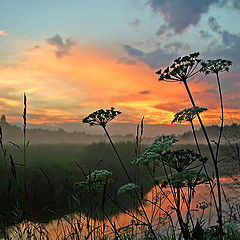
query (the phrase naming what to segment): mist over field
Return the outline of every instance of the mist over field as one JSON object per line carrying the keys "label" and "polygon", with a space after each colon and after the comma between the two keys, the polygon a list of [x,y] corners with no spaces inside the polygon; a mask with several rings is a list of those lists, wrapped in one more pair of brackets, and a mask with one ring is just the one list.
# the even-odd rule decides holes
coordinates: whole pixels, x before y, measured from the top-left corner
{"label": "mist over field", "polygon": [[[44,129],[55,130],[62,129],[67,132],[72,132],[76,131],[80,132],[84,132],[88,134],[93,134],[102,135],[104,134],[102,130],[98,127],[89,127],[81,123],[80,123],[82,119],[80,119],[79,118],[79,123],[64,123],[51,125],[45,124],[28,124],[28,128],[31,129],[37,129],[39,128]],[[190,130],[190,126],[186,125],[174,124],[176,125],[168,124],[145,124],[144,127],[144,135],[147,137],[154,137],[163,134],[173,134],[178,135]],[[112,135],[119,135],[136,134],[137,123],[113,123],[115,122],[108,124],[108,128]],[[16,125],[20,127],[22,123],[14,123],[13,121],[12,125]]]}

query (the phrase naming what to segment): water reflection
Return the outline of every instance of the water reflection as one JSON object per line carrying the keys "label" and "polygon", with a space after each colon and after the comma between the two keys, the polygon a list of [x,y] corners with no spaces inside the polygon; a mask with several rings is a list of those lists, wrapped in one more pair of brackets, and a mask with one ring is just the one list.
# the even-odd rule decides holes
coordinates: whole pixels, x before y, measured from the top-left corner
{"label": "water reflection", "polygon": [[[139,210],[122,212],[110,217],[106,215],[106,219],[103,221],[95,220],[83,214],[73,214],[44,225],[40,226],[37,234],[41,234],[41,238],[36,239],[49,239],[43,237],[45,229],[50,240],[51,239],[66,239],[66,235],[71,239],[99,239],[108,236],[112,237],[117,236],[124,232],[130,236],[140,237],[146,227],[146,220],[143,215],[141,209],[137,209]],[[167,234],[171,229],[172,224],[176,225],[177,223],[175,213],[170,204],[162,194],[157,187],[153,187],[147,194],[145,197],[144,204],[148,217],[156,230],[157,231],[162,234]],[[209,187],[206,183],[205,185],[201,185],[196,188],[196,193],[193,199],[191,211],[193,215],[193,222],[201,218],[205,223],[206,226],[210,226],[216,224],[216,215],[211,195],[209,193]],[[240,198],[239,184],[240,176],[235,177],[222,177],[221,181],[223,188],[223,206],[226,211],[224,214],[224,220],[228,221],[229,208],[234,207],[233,203],[237,203]],[[198,204],[203,202],[212,203],[208,208],[203,210],[197,207]],[[13,227],[10,231],[13,239],[20,239],[16,237],[18,233]],[[30,223],[29,222],[18,227],[23,232]],[[186,215],[186,209],[183,204],[182,209]],[[169,194],[169,198],[171,201],[171,197]],[[171,223],[171,217],[173,222]]]}

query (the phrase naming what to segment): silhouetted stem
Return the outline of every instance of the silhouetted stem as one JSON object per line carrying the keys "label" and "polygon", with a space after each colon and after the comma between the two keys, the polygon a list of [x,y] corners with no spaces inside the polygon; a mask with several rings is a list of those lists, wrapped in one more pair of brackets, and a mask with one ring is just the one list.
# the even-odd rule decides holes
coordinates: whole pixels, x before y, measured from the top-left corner
{"label": "silhouetted stem", "polygon": [[[207,169],[205,165],[205,163],[202,164],[204,165],[202,165],[207,176],[209,185],[210,185],[210,189],[214,202],[218,216],[219,218],[219,211],[216,200],[212,184],[210,180],[210,179]],[[194,137],[195,141],[199,154],[202,160],[202,156],[199,144],[197,138],[194,126],[192,121],[190,121]]]}
{"label": "silhouetted stem", "polygon": [[[190,239],[190,235],[189,230],[187,226],[184,222],[182,217],[180,205],[181,199],[180,192],[180,188],[177,188],[177,194],[174,192],[169,180],[168,175],[166,170],[165,165],[163,165],[166,177],[167,177],[171,192],[176,205],[176,208],[174,205],[171,200],[170,200],[166,194],[162,189],[159,184],[157,184],[160,190],[172,206],[172,207],[176,212],[176,213],[183,236],[185,240]],[[149,172],[155,183],[156,182],[157,182],[148,165],[147,164],[148,170]]]}
{"label": "silhouetted stem", "polygon": [[[158,183],[157,185],[158,187],[161,192],[171,205],[174,210],[176,210],[175,205],[173,203],[162,189],[162,188]],[[152,173],[148,165],[147,166],[148,170],[155,183],[157,182],[157,180]],[[173,192],[171,186],[170,187],[173,197],[174,201],[175,199],[175,197]],[[167,177],[168,179],[168,176]]]}
{"label": "silhouetted stem", "polygon": [[144,200],[148,202],[149,202],[156,207],[165,213],[168,217],[170,221],[173,231],[173,236],[175,240],[176,238],[176,236],[174,224],[172,217],[168,212],[168,211],[165,210],[161,207],[152,201],[151,201],[147,199]]}
{"label": "silhouetted stem", "polygon": [[223,129],[224,121],[224,114],[223,99],[222,95],[221,86],[219,78],[219,75],[217,71],[216,76],[218,85],[219,93],[220,102],[221,110],[221,123],[219,136],[217,144],[216,155],[216,161],[218,161],[218,157],[220,145]]}
{"label": "silhouetted stem", "polygon": [[[219,172],[216,159],[210,142],[209,138],[204,125],[200,116],[198,112],[197,111],[197,116],[202,130],[206,140],[214,166],[216,177],[218,193],[218,213],[219,211],[218,218],[218,222],[220,230],[220,239],[222,239],[222,235],[223,231],[222,229],[223,225],[222,216],[222,210],[221,191],[221,186],[220,181]],[[189,88],[187,83],[186,78],[183,82],[186,89],[191,102],[194,108],[195,107],[196,107],[195,103]]]}
{"label": "silhouetted stem", "polygon": [[[102,126],[109,140],[112,147],[120,162],[128,179],[130,182],[131,184],[132,182],[132,181],[128,173],[126,168],[123,163],[120,156],[117,151],[113,142],[112,141],[112,140],[105,126],[104,125]],[[151,224],[151,223],[148,217],[144,207],[138,194],[135,188],[134,187],[134,192],[136,196],[142,210],[147,222],[148,222],[148,227],[155,240],[157,240],[157,236],[156,236]]]}
{"label": "silhouetted stem", "polygon": [[7,153],[6,148],[4,148],[3,143],[3,139],[2,128],[0,125],[0,143],[1,149],[3,153],[3,157],[5,165],[7,178],[9,182],[8,169],[6,157],[6,153]]}
{"label": "silhouetted stem", "polygon": [[106,193],[107,197],[117,206],[120,210],[129,216],[133,218],[142,224],[146,226],[147,226],[147,224],[137,217],[130,213],[123,207],[117,202],[113,199],[112,198],[108,193]]}
{"label": "silhouetted stem", "polygon": [[121,165],[124,170],[125,174],[126,174],[129,181],[132,182],[127,170],[124,164],[121,159],[120,154],[119,156],[118,152],[115,147],[114,143],[113,143],[111,138],[105,126],[103,126],[103,128],[107,136],[114,151],[117,156],[118,160],[120,161]]}
{"label": "silhouetted stem", "polygon": [[183,234],[183,238],[186,240],[190,239],[190,235],[188,227],[184,222],[182,217],[181,210],[181,205],[180,207],[181,200],[180,189],[181,188],[177,187],[177,197],[176,201],[177,199],[176,206],[176,211],[178,219],[182,234]]}
{"label": "silhouetted stem", "polygon": [[185,203],[187,210],[186,221],[185,225],[186,223],[186,226],[188,226],[189,220],[190,219],[192,226],[193,228],[194,226],[194,225],[191,213],[191,205],[192,197],[192,193],[194,189],[193,187],[193,189],[190,187],[188,187],[188,195],[187,193],[188,199],[186,197],[184,192],[182,188],[180,188],[182,195],[183,202]]}
{"label": "silhouetted stem", "polygon": [[[122,239],[120,235],[119,236],[118,232],[116,228],[107,214],[103,208],[103,212],[109,222],[115,233],[117,237],[121,240]],[[104,240],[104,237],[103,238]]]}
{"label": "silhouetted stem", "polygon": [[25,206],[26,208],[27,191],[27,169],[26,152],[26,132],[27,116],[27,101],[25,93],[24,94],[24,109],[22,117],[23,115],[23,152],[24,168],[24,194],[25,202]]}
{"label": "silhouetted stem", "polygon": [[[92,230],[92,219],[93,213],[92,209],[93,211],[92,202],[92,188],[91,184],[92,180],[91,175],[91,171],[89,171],[89,181],[88,185],[90,193],[90,200],[89,198],[90,202],[90,213],[91,217],[90,224],[90,233]],[[91,235],[91,240],[92,238],[92,233]]]}

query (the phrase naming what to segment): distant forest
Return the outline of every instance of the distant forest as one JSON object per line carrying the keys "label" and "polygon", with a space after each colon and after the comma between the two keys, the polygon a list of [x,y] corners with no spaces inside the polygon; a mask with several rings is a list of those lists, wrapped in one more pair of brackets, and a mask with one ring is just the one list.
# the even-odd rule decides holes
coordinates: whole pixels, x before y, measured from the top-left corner
{"label": "distant forest", "polygon": [[[238,142],[240,139],[240,125],[235,123],[231,124],[233,125],[228,125],[224,126],[222,138],[221,142],[223,143],[232,142]],[[215,125],[211,125],[213,126],[206,126],[206,130],[208,134],[210,139],[212,142],[217,141],[219,135],[220,127]],[[178,135],[177,138],[181,144],[188,144],[193,143],[194,145],[194,139],[193,134],[191,131],[187,131],[181,135]],[[196,132],[197,137],[200,144],[206,144],[205,139],[201,129],[198,129]]]}
{"label": "distant forest", "polygon": [[[27,129],[27,140],[29,140],[31,144],[59,144],[63,143],[70,144],[88,144],[107,141],[106,136],[104,135],[98,135],[88,134],[84,132],[76,131],[71,132],[67,132],[60,128],[57,130],[52,130],[37,128],[39,129]],[[3,143],[7,144],[10,142],[17,144],[22,144],[23,134],[21,127],[9,124],[6,120],[6,116],[2,115],[0,124],[2,131],[2,135]],[[240,125],[235,123],[234,124],[225,126],[224,129],[222,142],[235,141],[239,141],[240,137]],[[191,131],[188,131],[180,135],[175,136],[179,140],[179,144],[194,144],[194,140],[193,135]],[[213,142],[217,140],[219,132],[219,127],[215,125],[207,126],[206,129],[208,133],[210,138]],[[125,135],[114,135],[113,140],[117,142],[126,141],[135,141],[135,137],[134,134],[129,134]],[[195,131],[200,144],[205,144],[204,137],[200,128]],[[153,142],[156,136],[152,137],[143,137],[142,143],[149,144]]]}

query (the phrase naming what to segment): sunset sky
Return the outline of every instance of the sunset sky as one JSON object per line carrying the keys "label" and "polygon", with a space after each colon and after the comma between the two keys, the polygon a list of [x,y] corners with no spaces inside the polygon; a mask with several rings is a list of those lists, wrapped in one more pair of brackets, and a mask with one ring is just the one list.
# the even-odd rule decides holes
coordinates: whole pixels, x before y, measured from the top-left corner
{"label": "sunset sky", "polygon": [[[168,66],[176,57],[199,51],[204,59],[224,58],[234,62],[229,73],[221,75],[223,90],[227,123],[238,122],[240,118],[240,33],[240,0],[234,0],[170,0],[123,0],[119,1],[109,0],[20,0],[0,0],[0,114],[6,114],[9,122],[21,122],[23,92],[26,92],[28,100],[28,122],[35,124],[48,124],[80,122],[83,117],[100,108],[108,108],[112,106],[124,113],[115,121],[136,123],[145,115],[146,123],[153,124],[170,124],[174,114],[178,111],[191,106],[182,84],[174,83],[158,82],[155,73],[157,68]],[[213,76],[207,77],[200,75],[190,81],[189,84],[198,105],[210,109],[203,117],[206,124],[218,124],[220,114],[216,81]]]}

